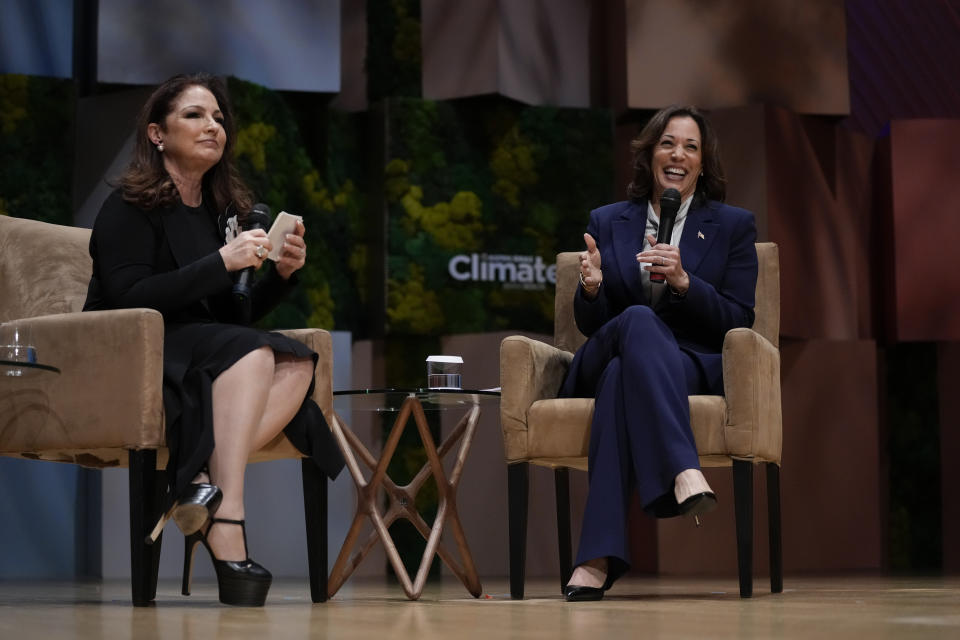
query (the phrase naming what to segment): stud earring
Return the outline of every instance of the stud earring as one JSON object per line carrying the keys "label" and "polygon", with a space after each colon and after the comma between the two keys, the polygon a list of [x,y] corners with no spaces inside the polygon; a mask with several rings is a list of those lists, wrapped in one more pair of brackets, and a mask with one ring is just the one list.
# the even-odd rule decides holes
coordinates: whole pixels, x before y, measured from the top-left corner
{"label": "stud earring", "polygon": [[157,143],[156,147],[158,151],[158,152],[162,153],[164,150],[164,145],[162,141],[158,143]]}

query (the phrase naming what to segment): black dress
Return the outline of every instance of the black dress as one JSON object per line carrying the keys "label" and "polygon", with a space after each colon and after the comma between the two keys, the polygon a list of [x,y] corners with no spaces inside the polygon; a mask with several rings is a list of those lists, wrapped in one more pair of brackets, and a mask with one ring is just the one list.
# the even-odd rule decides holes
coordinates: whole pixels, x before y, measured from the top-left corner
{"label": "black dress", "polygon": [[[166,443],[170,453],[167,471],[172,496],[177,496],[206,463],[214,447],[212,400],[212,382],[223,372],[252,350],[268,345],[275,352],[316,359],[318,355],[299,341],[236,323],[239,315],[232,296],[233,277],[226,269],[218,252],[224,242],[216,217],[208,208],[179,205],[146,211],[124,201],[118,190],[108,197],[97,216],[90,242],[93,270],[84,310],[145,307],[160,310],[165,321],[163,396],[166,424]],[[283,431],[300,452],[311,457],[330,478],[335,477],[344,464],[320,409],[311,398],[313,384],[296,415]],[[264,276],[255,282],[251,296],[254,321],[275,306],[294,284],[279,277],[270,266]]]}

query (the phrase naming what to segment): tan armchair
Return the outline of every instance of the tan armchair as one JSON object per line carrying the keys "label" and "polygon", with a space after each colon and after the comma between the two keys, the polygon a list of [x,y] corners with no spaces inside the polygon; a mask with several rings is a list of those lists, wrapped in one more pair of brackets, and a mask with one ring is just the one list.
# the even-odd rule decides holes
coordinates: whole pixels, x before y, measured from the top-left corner
{"label": "tan armchair", "polygon": [[[15,322],[30,333],[41,362],[60,368],[60,375],[42,374],[19,378],[0,375],[0,455],[75,464],[93,468],[129,467],[129,485],[132,594],[134,605],[145,606],[155,598],[162,536],[152,547],[145,544],[145,537],[158,518],[165,483],[162,470],[166,464],[162,387],[163,321],[159,312],[148,309],[81,312],[92,267],[88,251],[90,231],[0,215],[0,322]],[[324,474],[306,458],[302,465],[312,601],[326,601],[327,549],[327,483]],[[319,353],[314,398],[329,421],[332,417],[332,341],[329,333],[315,328],[283,332],[303,342]],[[250,461],[303,457],[282,434],[253,456]]]}
{"label": "tan armchair", "polygon": [[[511,597],[522,599],[524,586],[529,463],[555,469],[561,584],[565,585],[572,573],[568,468],[586,470],[594,399],[555,397],[576,350],[586,339],[574,324],[573,297],[578,280],[578,252],[557,254],[554,347],[522,336],[510,336],[502,341],[500,358],[501,402],[501,424],[508,469],[510,567]],[[779,347],[779,258],[775,243],[758,243],[759,268],[754,327],[731,330],[726,336],[722,349],[725,396],[689,396],[692,428],[702,466],[733,466],[740,595],[752,596],[753,500],[752,464],[766,464],[767,473],[771,592],[782,592],[779,470],[782,438]]]}

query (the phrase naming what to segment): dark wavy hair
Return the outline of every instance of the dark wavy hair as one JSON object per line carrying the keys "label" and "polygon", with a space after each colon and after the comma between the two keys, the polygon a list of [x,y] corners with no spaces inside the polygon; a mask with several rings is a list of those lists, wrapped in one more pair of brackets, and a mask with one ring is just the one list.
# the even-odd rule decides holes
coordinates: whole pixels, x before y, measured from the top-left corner
{"label": "dark wavy hair", "polygon": [[147,132],[149,123],[157,123],[164,130],[166,117],[173,111],[174,103],[185,90],[193,86],[201,86],[210,91],[216,99],[224,118],[223,126],[226,134],[226,144],[220,161],[206,172],[202,179],[202,192],[213,198],[217,213],[225,212],[229,205],[242,216],[249,212],[253,203],[252,194],[240,178],[233,162],[235,122],[225,83],[217,77],[204,73],[177,75],[167,80],[154,90],[140,111],[136,124],[133,158],[118,182],[125,200],[143,209],[171,206],[180,200],[180,195],[171,177],[165,169],[162,156],[150,141]]}
{"label": "dark wavy hair", "polygon": [[649,200],[653,190],[653,175],[651,166],[653,151],[670,120],[676,117],[690,117],[698,124],[701,135],[702,176],[698,177],[694,195],[694,203],[698,206],[703,204],[708,200],[724,201],[726,194],[726,179],[719,153],[719,141],[713,128],[703,113],[693,106],[684,106],[672,105],[658,111],[630,144],[634,154],[634,177],[627,190],[628,198],[634,201]]}

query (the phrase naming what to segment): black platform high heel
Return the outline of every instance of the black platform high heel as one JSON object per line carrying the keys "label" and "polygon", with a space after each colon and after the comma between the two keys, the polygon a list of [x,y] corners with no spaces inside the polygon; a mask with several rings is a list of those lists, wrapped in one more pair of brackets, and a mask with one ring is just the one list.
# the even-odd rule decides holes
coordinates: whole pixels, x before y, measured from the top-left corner
{"label": "black platform high heel", "polygon": [[146,544],[153,544],[159,536],[168,520],[172,518],[183,533],[188,536],[199,530],[218,509],[223,497],[222,492],[216,485],[208,483],[190,483],[184,492],[173,504],[167,512],[163,514],[152,531],[146,538]]}
{"label": "black platform high heel", "polygon": [[[263,606],[272,581],[272,576],[269,571],[248,557],[242,561],[222,561],[216,557],[204,533],[199,530],[185,538],[185,552],[182,591],[183,595],[190,595],[190,587],[193,556],[197,544],[202,542],[209,553],[217,575],[220,603],[241,606]],[[232,520],[212,517],[210,526],[220,523],[242,526],[245,550],[247,547],[244,520]]]}

